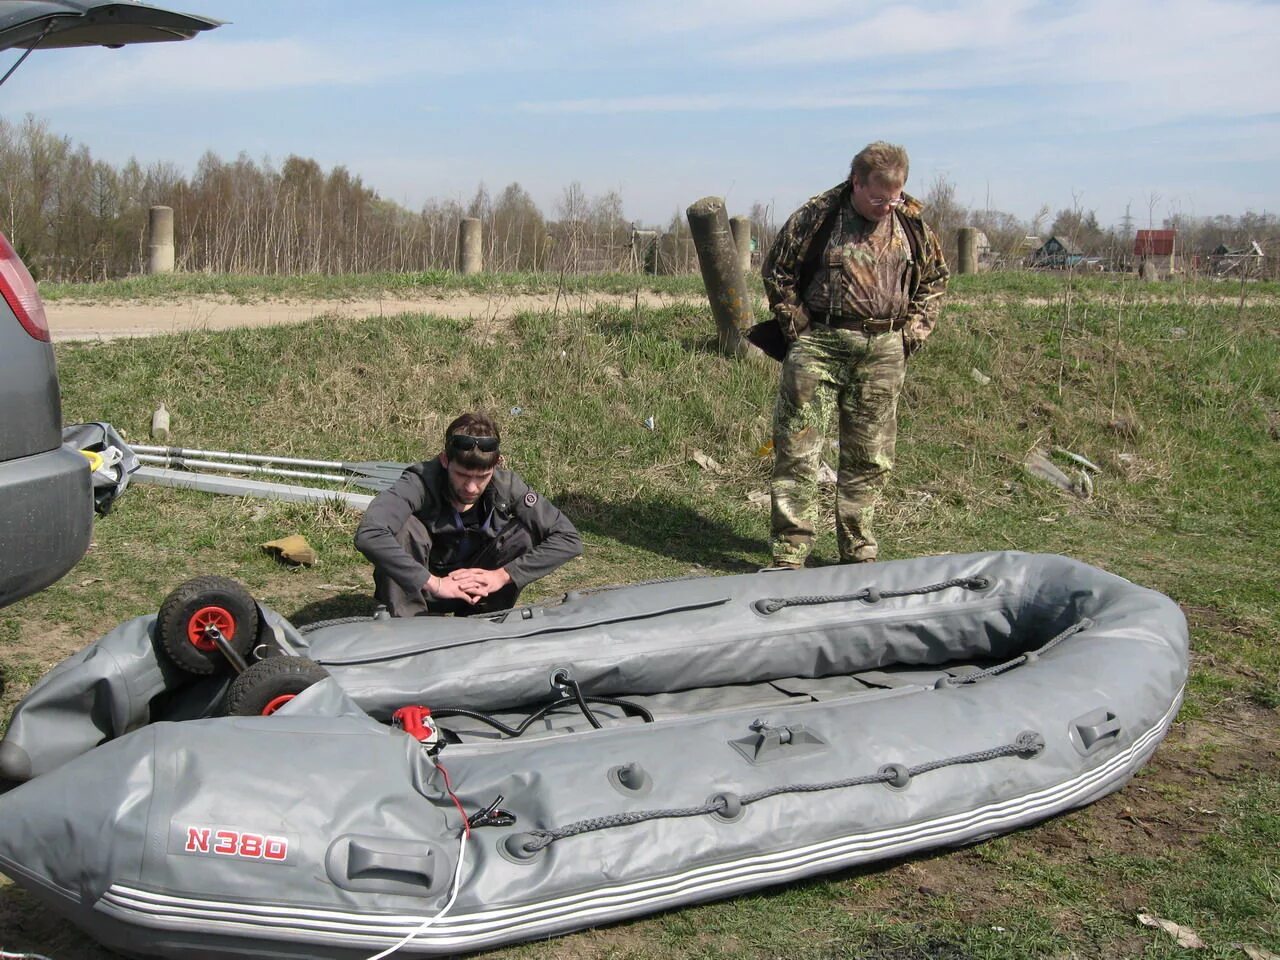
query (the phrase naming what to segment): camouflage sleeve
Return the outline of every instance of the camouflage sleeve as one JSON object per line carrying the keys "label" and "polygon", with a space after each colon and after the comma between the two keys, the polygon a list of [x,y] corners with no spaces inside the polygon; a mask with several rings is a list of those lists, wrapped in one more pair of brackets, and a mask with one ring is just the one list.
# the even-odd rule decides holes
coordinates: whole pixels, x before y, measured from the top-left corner
{"label": "camouflage sleeve", "polygon": [[924,224],[925,241],[919,280],[908,309],[908,322],[904,330],[904,340],[910,353],[920,348],[936,326],[942,296],[946,289],[950,273],[944,257],[941,245],[935,233],[927,224]]}
{"label": "camouflage sleeve", "polygon": [[787,340],[794,342],[809,324],[802,304],[799,273],[801,265],[800,253],[804,239],[811,230],[812,211],[807,203],[789,217],[775,239],[762,263],[762,280],[771,311]]}

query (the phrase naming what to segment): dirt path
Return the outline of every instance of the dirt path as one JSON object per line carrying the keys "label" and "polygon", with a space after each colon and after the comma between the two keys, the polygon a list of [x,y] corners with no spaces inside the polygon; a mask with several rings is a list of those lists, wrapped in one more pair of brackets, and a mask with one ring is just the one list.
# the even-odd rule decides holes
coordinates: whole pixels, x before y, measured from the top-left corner
{"label": "dirt path", "polygon": [[[111,303],[53,302],[45,304],[50,329],[54,341],[92,341],[200,330],[212,330],[303,322],[319,316],[339,316],[353,319],[411,313],[429,313],[450,318],[492,321],[528,311],[549,311],[557,308],[557,294],[537,294],[368,299],[354,300],[266,300],[249,304],[219,297],[194,297],[179,301],[157,302],[120,301]],[[559,296],[558,310],[578,313],[604,304],[630,308],[636,304],[636,294],[585,293]],[[689,302],[689,298],[644,292],[639,294],[639,305],[650,308]]]}

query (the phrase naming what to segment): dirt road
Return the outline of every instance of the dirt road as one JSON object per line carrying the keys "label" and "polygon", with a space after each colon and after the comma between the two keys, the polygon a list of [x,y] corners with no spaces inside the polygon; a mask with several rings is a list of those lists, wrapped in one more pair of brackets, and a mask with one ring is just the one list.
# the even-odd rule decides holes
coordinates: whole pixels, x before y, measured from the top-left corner
{"label": "dirt road", "polygon": [[[218,297],[199,297],[167,302],[122,301],[109,303],[46,302],[46,312],[54,341],[91,341],[199,330],[212,330],[303,322],[319,316],[337,316],[356,319],[410,313],[426,313],[453,318],[492,321],[528,311],[550,311],[581,312],[602,305],[634,307],[637,295],[596,293],[566,295],[553,293],[485,296],[467,295],[406,299],[318,300],[298,301],[274,300],[246,303]],[[638,295],[642,307],[663,307],[689,299],[646,292]]]}

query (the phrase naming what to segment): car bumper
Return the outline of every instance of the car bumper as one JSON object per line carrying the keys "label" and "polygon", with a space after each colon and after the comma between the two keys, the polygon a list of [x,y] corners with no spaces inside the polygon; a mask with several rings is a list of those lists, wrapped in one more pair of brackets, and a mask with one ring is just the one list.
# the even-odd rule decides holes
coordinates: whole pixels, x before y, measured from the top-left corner
{"label": "car bumper", "polygon": [[75,450],[61,446],[45,453],[0,463],[0,608],[52,584],[74,566],[86,552],[91,537],[94,512],[89,462]]}

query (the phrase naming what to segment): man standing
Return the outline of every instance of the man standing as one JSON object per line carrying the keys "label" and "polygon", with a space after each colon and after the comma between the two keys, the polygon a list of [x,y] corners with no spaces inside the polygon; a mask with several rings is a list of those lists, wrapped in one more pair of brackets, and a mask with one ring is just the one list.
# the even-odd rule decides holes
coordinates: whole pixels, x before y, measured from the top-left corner
{"label": "man standing", "polygon": [[833,409],[838,411],[840,447],[836,499],[837,538],[841,562],[874,561],[879,547],[872,531],[874,502],[894,463],[898,398],[905,375],[905,358],[922,346],[933,329],[949,273],[936,236],[921,218],[922,204],[902,192],[908,176],[909,158],[904,148],[878,140],[855,155],[848,180],[808,201],[786,221],[761,267],[772,314],[790,345],[783,363],[774,420],[775,461],[772,480],[771,547],[774,566],[801,568],[811,551],[818,510],[817,475],[825,432]]}
{"label": "man standing", "polygon": [[395,616],[486,613],[512,607],[523,587],[582,553],[582,541],[576,528],[556,507],[538,495],[514,472],[498,468],[500,438],[495,422],[485,414],[467,413],[454,420],[445,430],[444,449],[436,458],[411,466],[392,487],[377,496],[366,511],[355,535],[355,545],[374,565],[375,596]]}

